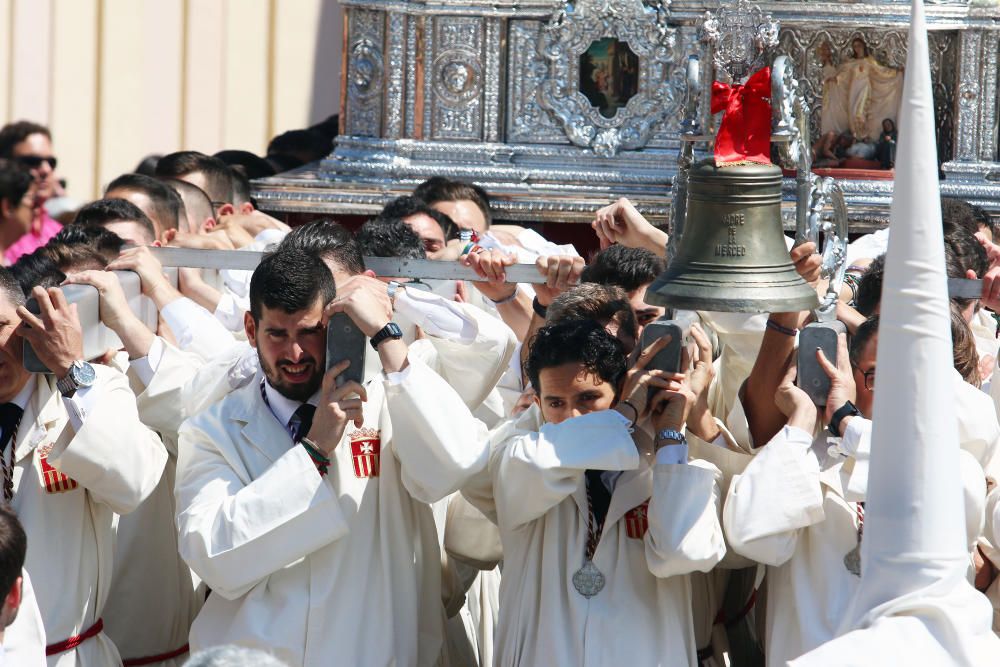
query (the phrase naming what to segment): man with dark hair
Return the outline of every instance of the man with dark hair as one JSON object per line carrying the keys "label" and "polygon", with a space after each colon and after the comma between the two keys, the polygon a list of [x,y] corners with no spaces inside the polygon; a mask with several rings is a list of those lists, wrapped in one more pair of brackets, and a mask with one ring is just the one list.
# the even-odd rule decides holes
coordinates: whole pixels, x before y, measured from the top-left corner
{"label": "man with dark hair", "polygon": [[252,180],[269,177],[275,174],[273,166],[264,159],[251,152],[242,150],[225,150],[215,153],[214,157],[219,159],[228,165],[245,179]]}
{"label": "man with dark hair", "polygon": [[377,257],[395,257],[413,259],[426,259],[426,253],[420,238],[412,228],[401,220],[397,219],[375,218],[363,224],[358,232],[356,238],[364,256]]}
{"label": "man with dark hair", "polygon": [[216,218],[233,213],[236,209],[233,205],[233,191],[231,171],[228,165],[217,158],[195,151],[180,151],[163,156],[156,165],[156,177],[161,178],[173,178],[186,181],[202,189],[210,198]]}
{"label": "man with dark hair", "polygon": [[378,217],[384,219],[399,219],[409,225],[420,238],[428,258],[435,259],[440,256],[448,241],[458,238],[458,229],[454,222],[446,215],[428,205],[418,198],[410,196],[401,196],[387,203]]}
{"label": "man with dark hair", "polygon": [[23,529],[16,515],[7,504],[0,505],[0,593],[3,597],[3,602],[0,608],[0,647],[2,647],[5,629],[14,621],[21,603],[22,587],[22,570],[26,555],[27,539]]}
{"label": "man with dark hair", "polygon": [[859,281],[854,301],[856,310],[865,317],[870,317],[878,313],[884,272],[885,256],[884,254],[875,258],[866,268]]}
{"label": "man with dark hair", "polygon": [[124,199],[136,205],[153,222],[157,240],[164,241],[164,232],[169,229],[176,230],[180,228],[180,221],[186,217],[183,201],[175,190],[157,179],[139,174],[126,173],[113,180],[106,189],[104,195],[105,199]]}
{"label": "man with dark hair", "polygon": [[413,196],[423,201],[433,208],[448,216],[459,228],[471,230],[480,234],[488,230],[492,222],[489,195],[480,187],[473,184],[435,176],[421,183],[413,192]]}
{"label": "man with dark hair", "polygon": [[230,166],[233,192],[233,204],[237,214],[249,215],[255,211],[255,205],[251,195],[250,182],[243,169],[239,164],[235,166]]}
{"label": "man with dark hair", "polygon": [[136,246],[147,245],[154,245],[158,240],[153,222],[134,204],[124,199],[101,199],[90,203],[81,208],[73,224],[101,227],[116,234],[126,242]]}
{"label": "man with dark hair", "polygon": [[160,178],[161,181],[173,189],[180,197],[182,201],[186,219],[184,223],[178,226],[178,230],[192,234],[206,233],[216,226],[216,219],[211,200],[207,194],[199,187],[184,180],[172,178]]}
{"label": "man with dark hair", "polygon": [[[290,665],[324,664],[333,656],[344,664],[432,664],[441,652],[440,554],[433,516],[427,504],[453,493],[486,464],[485,432],[453,389],[410,352],[391,322],[393,311],[384,283],[359,275],[334,290],[333,276],[317,256],[290,248],[267,255],[255,271],[251,283],[251,311],[245,318],[247,338],[256,349],[263,375],[185,423],[180,430],[177,489],[180,554],[213,591],[191,629],[191,650],[227,643],[267,647]],[[336,382],[348,365],[346,361],[326,369],[326,317],[343,312],[372,342],[385,372],[363,386],[353,381]],[[331,600],[364,602],[330,605]]]}
{"label": "man with dark hair", "polygon": [[272,138],[267,147],[267,158],[272,158],[282,156],[292,157],[299,164],[311,163],[323,159],[333,151],[333,141],[316,130],[308,129],[296,129],[287,131]]}
{"label": "man with dark hair", "polygon": [[583,283],[567,290],[555,298],[547,309],[545,325],[549,326],[575,320],[585,320],[597,322],[621,342],[627,354],[631,353],[638,341],[638,326],[628,296],[620,287],[590,283]]}
{"label": "man with dark hair", "polygon": [[110,262],[118,257],[124,245],[123,239],[116,234],[99,226],[81,225],[70,225],[65,227],[52,239],[51,243],[67,245],[87,245],[92,247]]}
{"label": "man with dark hair", "polygon": [[[45,653],[44,630],[28,574],[24,569],[27,545],[27,539],[23,528],[14,511],[6,504],[0,504],[0,593],[3,597],[0,609],[0,665],[32,667],[42,667],[46,664]],[[0,432],[0,442],[5,436]]]}
{"label": "man with dark hair", "polygon": [[637,248],[631,248],[615,244],[597,254],[582,272],[581,281],[621,287],[627,293],[638,323],[640,333],[643,326],[662,316],[666,310],[662,307],[649,305],[645,301],[646,292],[649,286],[665,269],[666,264],[665,260],[648,250]]}
{"label": "man with dark hair", "polygon": [[26,234],[30,233],[34,216],[35,196],[35,187],[34,180],[30,173],[11,160],[0,158],[0,254],[0,261],[6,263],[5,255],[7,250]]}
{"label": "man with dark hair", "polygon": [[[595,322],[573,321],[541,328],[532,341],[525,369],[537,394],[531,408],[491,433],[488,473],[492,487],[491,499],[468,485],[463,494],[499,525],[505,564],[500,599],[495,664],[584,664],[591,655],[597,664],[661,664],[665,655],[675,655],[674,664],[696,664],[689,572],[710,570],[725,555],[715,468],[700,461],[689,464],[683,424],[695,398],[681,373],[657,377],[640,367],[626,380],[627,360],[622,344]],[[631,436],[637,421],[657,435],[652,442]],[[601,618],[602,632],[592,633],[596,613]]]}
{"label": "man with dark hair", "polygon": [[316,220],[295,228],[283,239],[277,250],[299,249],[316,255],[326,263],[334,277],[335,281],[340,282],[348,278],[365,272],[364,256],[360,246],[355,238],[346,228],[331,220]]}
{"label": "man with dark hair", "polygon": [[[83,360],[81,323],[59,289],[33,288],[40,314],[35,316],[23,307],[24,295],[8,269],[0,269],[0,372],[0,404],[4,405],[0,431],[16,455],[2,460],[6,483],[3,495],[20,517],[32,547],[28,552],[25,568],[31,576],[46,631],[50,663],[70,666],[118,664],[119,656],[113,644],[103,633],[101,615],[111,580],[115,527],[119,516],[131,512],[153,491],[160,479],[168,455],[158,437],[142,424],[126,377],[112,368]],[[29,341],[38,359],[53,373],[31,375],[22,364],[22,340]]]}
{"label": "man with dark hair", "polygon": [[34,214],[30,231],[6,250],[5,256],[8,264],[12,264],[23,254],[29,253],[44,244],[59,231],[60,225],[45,211],[45,202],[58,195],[59,181],[55,171],[57,160],[53,153],[51,135],[47,127],[28,121],[19,121],[0,127],[0,158],[13,160],[29,171],[35,181],[33,210]]}

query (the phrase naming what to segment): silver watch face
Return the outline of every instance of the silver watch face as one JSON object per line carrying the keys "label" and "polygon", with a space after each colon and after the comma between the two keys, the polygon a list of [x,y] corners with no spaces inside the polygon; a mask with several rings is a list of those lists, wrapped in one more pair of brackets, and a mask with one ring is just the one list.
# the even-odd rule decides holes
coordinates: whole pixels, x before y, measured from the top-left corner
{"label": "silver watch face", "polygon": [[88,387],[92,385],[96,378],[96,373],[94,367],[86,361],[74,362],[70,369],[69,374],[76,385],[80,387]]}

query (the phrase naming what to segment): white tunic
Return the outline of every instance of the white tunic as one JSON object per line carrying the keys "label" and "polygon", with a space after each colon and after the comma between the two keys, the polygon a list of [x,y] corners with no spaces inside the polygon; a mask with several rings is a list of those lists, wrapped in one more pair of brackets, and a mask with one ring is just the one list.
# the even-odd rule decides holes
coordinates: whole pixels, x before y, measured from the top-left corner
{"label": "white tunic", "polygon": [[[688,572],[710,570],[726,553],[718,513],[718,470],[700,461],[690,465],[652,464],[650,455],[641,457],[621,415],[611,411],[593,413],[537,429],[538,409],[535,405],[519,418],[494,432],[489,468],[505,557],[495,655],[497,665],[694,665],[696,661]],[[571,577],[583,564],[588,531],[588,507],[584,473],[588,469],[622,471],[615,484],[603,533],[593,561],[606,578],[605,589],[589,600],[575,590]]]}
{"label": "white tunic", "polygon": [[[140,417],[146,425],[158,432],[169,454],[162,478],[153,493],[133,512],[119,519],[115,552],[115,570],[104,615],[106,631],[126,661],[173,653],[187,644],[190,627],[204,600],[204,590],[197,590],[190,570],[178,554],[174,496],[177,450],[177,429],[186,417],[180,397],[183,387],[199,366],[198,359],[156,339],[148,357],[134,361],[127,375],[135,392]],[[150,663],[166,667],[183,665],[188,656],[183,654],[170,660]]]}
{"label": "white tunic", "polygon": [[178,526],[181,555],[212,590],[191,631],[191,651],[229,642],[269,650],[291,665],[429,665],[439,659],[444,615],[440,595],[440,551],[429,504],[457,490],[470,475],[486,466],[486,434],[451,388],[417,359],[411,358],[407,371],[369,382],[363,430],[349,425],[333,456],[328,476],[321,478],[305,449],[295,445],[264,403],[256,380],[187,422],[181,427],[177,479]]}
{"label": "white tunic", "polygon": [[[124,375],[108,367],[95,365],[97,379],[90,391],[100,392],[90,403],[92,412],[84,416],[81,430],[75,431],[52,376],[38,375],[28,381],[37,383],[16,436],[13,506],[27,532],[28,546],[25,568],[30,574],[49,645],[86,632],[100,619],[112,579],[115,514],[130,513],[152,493],[160,479],[168,455],[158,437],[139,421],[133,394]],[[48,658],[49,667],[105,667],[119,663],[118,651],[102,632],[73,649]]]}

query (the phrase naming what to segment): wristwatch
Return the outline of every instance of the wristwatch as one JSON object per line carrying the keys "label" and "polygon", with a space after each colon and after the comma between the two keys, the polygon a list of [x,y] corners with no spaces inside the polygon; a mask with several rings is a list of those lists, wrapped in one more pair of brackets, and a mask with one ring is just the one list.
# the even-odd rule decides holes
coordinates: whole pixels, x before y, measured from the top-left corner
{"label": "wristwatch", "polygon": [[849,416],[857,416],[861,414],[857,407],[850,401],[848,400],[839,408],[832,415],[828,430],[834,437],[842,437],[840,426],[843,420]]}
{"label": "wristwatch", "polygon": [[389,339],[400,340],[403,336],[402,329],[395,323],[390,321],[378,332],[371,338],[370,343],[373,348],[377,350],[379,345],[386,340]]}
{"label": "wristwatch", "polygon": [[82,360],[77,360],[72,363],[67,374],[64,378],[57,380],[56,386],[61,395],[67,398],[72,397],[79,388],[84,387],[89,387],[94,383],[96,376],[95,370],[91,364]]}
{"label": "wristwatch", "polygon": [[656,433],[656,442],[658,443],[664,440],[671,440],[676,441],[677,444],[685,444],[687,443],[685,435],[680,431],[672,429],[662,429]]}

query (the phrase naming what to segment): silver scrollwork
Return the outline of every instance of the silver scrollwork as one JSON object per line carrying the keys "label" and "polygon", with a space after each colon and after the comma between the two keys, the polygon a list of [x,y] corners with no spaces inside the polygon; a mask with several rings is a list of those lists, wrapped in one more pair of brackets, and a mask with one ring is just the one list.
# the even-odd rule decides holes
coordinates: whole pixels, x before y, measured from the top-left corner
{"label": "silver scrollwork", "polygon": [[713,47],[713,63],[718,71],[725,71],[733,82],[741,82],[767,63],[767,52],[778,43],[778,24],[769,14],[764,14],[758,6],[751,5],[745,0],[738,0],[730,5],[725,5],[713,12],[706,13],[702,26],[704,39]]}
{"label": "silver scrollwork", "polygon": [[[667,85],[674,56],[675,30],[667,26],[669,0],[581,0],[575,3],[568,2],[557,10],[541,33],[538,50],[548,63],[547,75],[538,88],[538,103],[555,118],[572,144],[592,149],[600,157],[611,157],[623,150],[633,150],[645,146],[657,125],[677,108],[673,87]],[[580,58],[596,41],[609,38],[624,42],[639,59],[637,92],[609,118],[602,115],[580,90]]]}

